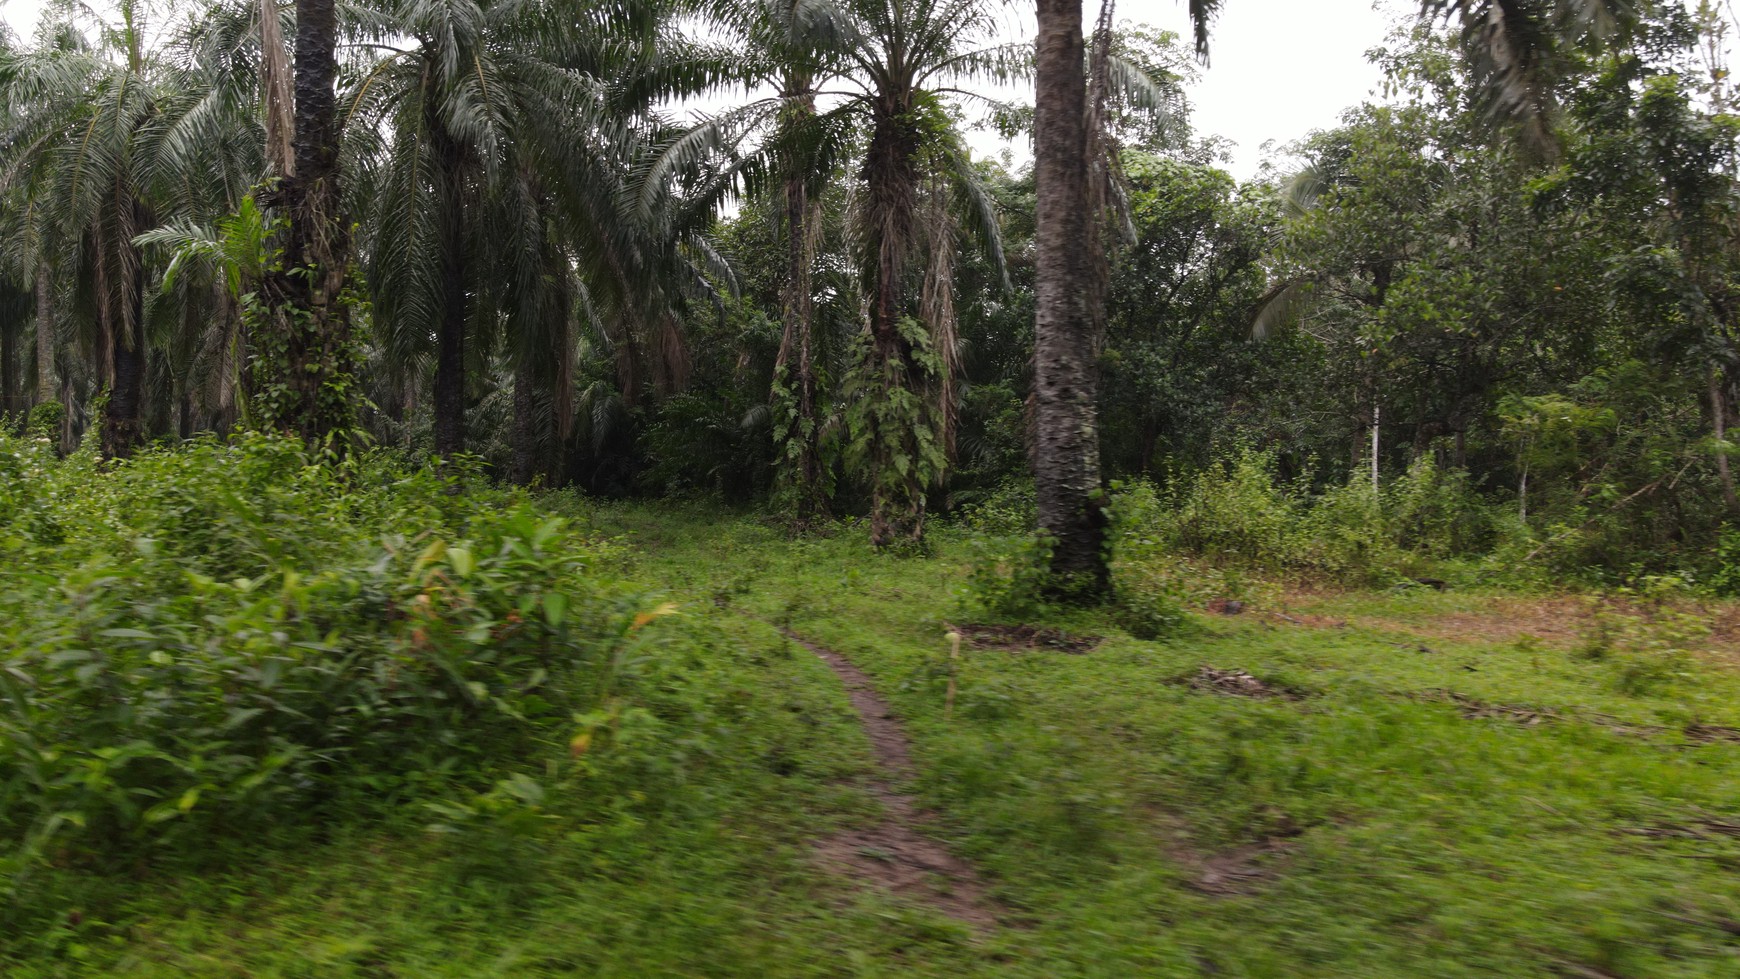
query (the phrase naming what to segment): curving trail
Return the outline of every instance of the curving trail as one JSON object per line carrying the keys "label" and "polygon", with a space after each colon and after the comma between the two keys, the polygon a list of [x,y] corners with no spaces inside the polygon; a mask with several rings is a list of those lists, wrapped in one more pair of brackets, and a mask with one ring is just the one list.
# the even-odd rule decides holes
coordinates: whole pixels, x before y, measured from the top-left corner
{"label": "curving trail", "polygon": [[908,738],[867,675],[840,654],[782,628],[785,637],[816,655],[838,676],[868,738],[879,771],[866,787],[882,806],[882,819],[869,826],[849,829],[817,842],[817,856],[824,866],[912,900],[925,902],[948,916],[984,931],[998,926],[998,909],[977,869],[919,829],[934,820],[931,814],[919,809],[915,799],[897,787],[915,773]]}

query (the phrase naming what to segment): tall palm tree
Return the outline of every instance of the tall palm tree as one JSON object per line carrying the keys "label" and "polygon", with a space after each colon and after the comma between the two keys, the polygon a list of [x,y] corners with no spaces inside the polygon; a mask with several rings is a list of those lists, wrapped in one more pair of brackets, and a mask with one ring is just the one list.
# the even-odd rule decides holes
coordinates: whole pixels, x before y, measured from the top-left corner
{"label": "tall palm tree", "polygon": [[743,60],[731,81],[752,84],[773,82],[777,95],[742,113],[752,119],[761,108],[759,121],[772,132],[764,152],[781,201],[786,243],[785,283],[781,295],[781,338],[774,365],[770,399],[776,447],[776,478],[791,502],[795,526],[802,528],[826,516],[831,488],[822,452],[823,421],[819,403],[813,271],[820,220],[818,198],[835,163],[828,151],[839,147],[816,143],[817,86],[838,64],[837,56],[851,30],[844,9],[832,0],[761,0],[755,3],[725,6],[723,20],[758,57]]}
{"label": "tall palm tree", "polygon": [[260,4],[268,132],[280,181],[271,201],[288,219],[280,258],[260,289],[274,352],[259,360],[266,382],[261,400],[270,424],[286,425],[317,441],[352,424],[355,396],[351,389],[354,369],[349,310],[343,296],[350,258],[349,225],[342,210],[340,158],[341,133],[336,100],[338,18],[335,0],[296,0],[296,29],[293,66],[293,123],[288,160],[284,160],[282,59],[269,2]]}
{"label": "tall palm tree", "polygon": [[952,298],[952,257],[958,230],[964,230],[984,248],[993,267],[1002,269],[1001,241],[994,206],[980,183],[944,100],[963,93],[956,85],[969,80],[1006,80],[1024,73],[1028,58],[1022,47],[982,45],[994,30],[993,5],[983,0],[854,0],[845,5],[849,28],[838,54],[843,71],[822,94],[842,99],[813,120],[822,131],[849,125],[864,136],[854,220],[869,324],[858,361],[843,391],[851,437],[847,461],[859,463],[872,483],[871,539],[876,547],[908,546],[922,542],[928,489],[946,473],[954,405],[955,331]]}

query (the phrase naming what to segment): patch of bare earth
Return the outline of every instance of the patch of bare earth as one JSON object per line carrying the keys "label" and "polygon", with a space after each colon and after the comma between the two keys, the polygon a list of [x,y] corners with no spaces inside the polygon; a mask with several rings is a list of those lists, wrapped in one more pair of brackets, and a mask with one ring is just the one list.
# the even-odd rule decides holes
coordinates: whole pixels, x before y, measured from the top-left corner
{"label": "patch of bare earth", "polygon": [[[1573,707],[1564,712],[1530,705],[1489,703],[1445,689],[1431,689],[1404,695],[1419,700],[1454,704],[1462,717],[1470,719],[1500,719],[1531,727],[1550,721],[1578,721],[1598,726],[1620,736],[1639,738],[1653,738],[1672,733],[1675,729],[1663,726],[1631,723],[1609,714]],[[1740,729],[1716,725],[1693,723],[1678,729],[1684,740],[1678,747],[1698,747],[1721,744],[1740,744]]]}
{"label": "patch of bare earth", "polygon": [[1195,672],[1176,679],[1176,683],[1204,692],[1260,699],[1267,698],[1300,699],[1302,695],[1296,691],[1270,684],[1245,671],[1236,669],[1222,669],[1204,665]]}
{"label": "patch of bare earth", "polygon": [[1697,744],[1716,744],[1721,743],[1740,744],[1740,729],[1716,725],[1694,724],[1686,725],[1684,733],[1688,741]]}
{"label": "patch of bare earth", "polygon": [[[1572,648],[1587,642],[1596,629],[1594,610],[1646,620],[1654,614],[1654,606],[1609,596],[1596,601],[1588,596],[1490,596],[1480,599],[1480,608],[1441,612],[1415,612],[1405,617],[1353,613],[1337,616],[1314,613],[1311,609],[1351,593],[1321,587],[1294,586],[1284,592],[1282,612],[1267,612],[1272,618],[1311,628],[1355,627],[1447,642],[1503,644],[1532,639],[1550,647]],[[1711,633],[1692,650],[1706,660],[1740,669],[1740,602],[1691,600],[1669,603],[1668,610],[1703,619]]]}
{"label": "patch of bare earth", "polygon": [[1551,710],[1524,705],[1512,705],[1488,703],[1449,690],[1428,690],[1418,695],[1421,700],[1454,703],[1462,717],[1472,719],[1503,719],[1529,726],[1535,726],[1545,721],[1562,719],[1561,715]]}
{"label": "patch of bare earth", "polygon": [[983,931],[997,926],[997,910],[977,869],[919,830],[935,819],[897,786],[915,773],[909,742],[886,702],[876,692],[868,676],[842,655],[786,631],[787,637],[817,655],[839,678],[869,740],[878,771],[865,786],[883,808],[881,818],[872,825],[845,830],[816,843],[817,860],[829,870],[858,879],[902,897],[930,905],[946,915]]}
{"label": "patch of bare earth", "polygon": [[1723,838],[1740,840],[1740,822],[1736,822],[1733,817],[1722,816],[1694,808],[1684,819],[1659,822],[1651,826],[1626,829],[1624,833],[1656,839],[1679,839],[1712,840]]}
{"label": "patch of bare earth", "polygon": [[1194,840],[1188,829],[1174,815],[1156,810],[1150,810],[1161,840],[1161,845],[1167,858],[1183,876],[1183,885],[1192,891],[1213,897],[1235,897],[1255,894],[1266,884],[1280,877],[1295,842],[1287,837],[1299,835],[1297,829],[1289,826],[1258,841],[1221,849],[1206,849]]}
{"label": "patch of bare earth", "polygon": [[1058,652],[1076,654],[1085,653],[1097,647],[1102,637],[1076,635],[1050,628],[1020,625],[967,624],[958,629],[968,648],[1012,652]]}
{"label": "patch of bare earth", "polygon": [[1182,848],[1171,851],[1168,856],[1186,873],[1186,886],[1200,893],[1217,897],[1245,896],[1255,893],[1260,886],[1278,876],[1281,861],[1285,858],[1290,844],[1285,840],[1271,839],[1226,850],[1208,853]]}

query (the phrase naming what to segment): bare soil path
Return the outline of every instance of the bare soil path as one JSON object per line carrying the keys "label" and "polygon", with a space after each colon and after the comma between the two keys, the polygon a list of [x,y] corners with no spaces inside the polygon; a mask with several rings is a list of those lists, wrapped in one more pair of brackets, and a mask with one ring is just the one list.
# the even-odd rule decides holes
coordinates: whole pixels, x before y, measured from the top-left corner
{"label": "bare soil path", "polygon": [[866,674],[840,654],[785,630],[786,637],[816,655],[838,676],[868,738],[878,771],[865,786],[883,808],[881,818],[873,824],[849,829],[817,842],[817,859],[828,868],[906,898],[928,904],[945,914],[985,932],[998,925],[997,909],[978,870],[921,830],[935,819],[898,786],[915,775],[909,742],[901,726]]}

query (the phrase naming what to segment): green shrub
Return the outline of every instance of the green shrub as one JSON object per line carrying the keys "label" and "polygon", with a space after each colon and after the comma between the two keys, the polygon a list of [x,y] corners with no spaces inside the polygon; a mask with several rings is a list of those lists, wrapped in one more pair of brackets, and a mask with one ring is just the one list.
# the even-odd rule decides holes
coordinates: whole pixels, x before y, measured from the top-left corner
{"label": "green shrub", "polygon": [[600,570],[615,558],[609,543],[584,539],[567,521],[541,515],[516,494],[488,489],[465,462],[413,471],[383,456],[356,457],[339,465],[313,458],[296,441],[258,435],[144,453],[124,465],[99,465],[84,452],[60,462],[43,445],[0,440],[0,562],[0,646],[0,834],[18,845],[0,861],[0,880],[43,860],[87,862],[291,823],[489,785],[513,762],[607,699],[652,616],[641,597]]}
{"label": "green shrub", "polygon": [[1146,540],[1150,550],[1201,559],[1221,568],[1245,568],[1272,572],[1299,571],[1358,582],[1385,584],[1411,575],[1422,563],[1479,552],[1498,538],[1493,510],[1474,494],[1463,471],[1438,470],[1429,457],[1421,459],[1406,474],[1375,491],[1364,472],[1352,473],[1346,481],[1313,494],[1304,484],[1289,484],[1278,477],[1273,453],[1244,448],[1175,486],[1164,498],[1150,490],[1140,516],[1126,515],[1123,536]]}
{"label": "green shrub", "polygon": [[1054,610],[1048,591],[1051,582],[1049,546],[1043,538],[1025,537],[993,546],[983,542],[979,544],[966,584],[967,605],[990,616],[1015,621],[1025,621],[1043,616]]}
{"label": "green shrub", "polygon": [[978,533],[995,536],[1012,536],[1032,534],[1037,524],[1037,508],[1034,483],[1030,480],[1006,480],[987,493],[959,507],[959,520],[967,528]]}
{"label": "green shrub", "polygon": [[1152,523],[1154,534],[1169,547],[1185,553],[1277,570],[1291,563],[1294,535],[1299,519],[1299,505],[1273,475],[1274,461],[1271,454],[1243,448],[1232,458],[1206,468],[1169,501],[1168,512]]}
{"label": "green shrub", "polygon": [[27,433],[34,437],[53,437],[58,433],[65,417],[65,407],[58,400],[48,400],[37,404],[29,410],[25,428]]}
{"label": "green shrub", "polygon": [[1396,545],[1406,551],[1434,558],[1444,558],[1482,554],[1493,546],[1498,532],[1492,506],[1481,500],[1472,487],[1466,470],[1438,468],[1431,454],[1421,456],[1400,479],[1394,481],[1383,490],[1387,526]]}

